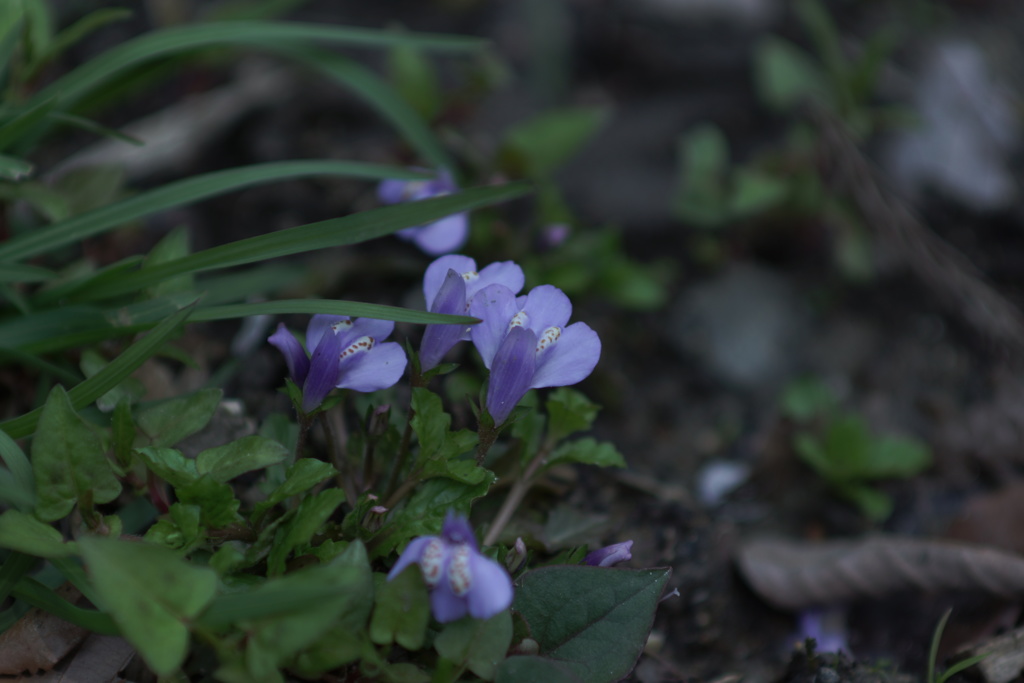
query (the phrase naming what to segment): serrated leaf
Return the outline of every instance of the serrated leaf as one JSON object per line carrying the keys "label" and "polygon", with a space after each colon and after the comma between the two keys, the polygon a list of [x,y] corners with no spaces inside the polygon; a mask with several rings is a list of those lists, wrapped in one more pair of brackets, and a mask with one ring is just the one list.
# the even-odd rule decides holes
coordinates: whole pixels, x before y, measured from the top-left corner
{"label": "serrated leaf", "polygon": [[560,387],[551,393],[546,402],[546,408],[549,418],[549,424],[550,438],[556,441],[560,440],[574,433],[590,429],[601,407],[588,399],[582,392],[566,387]]}
{"label": "serrated leaf", "polygon": [[494,680],[497,666],[504,659],[512,640],[513,631],[511,614],[507,609],[486,620],[464,618],[446,625],[434,641],[434,646],[439,655],[459,665],[464,666],[483,680],[489,681]]}
{"label": "serrated leaf", "polygon": [[670,574],[670,569],[627,570],[579,566],[555,566],[529,571],[517,580],[513,608],[524,616],[540,649],[540,655],[558,660],[571,667],[579,677],[591,683],[616,682],[629,674],[643,649],[650,631],[656,608]]}
{"label": "serrated leaf", "polygon": [[375,604],[369,628],[370,639],[377,645],[388,645],[395,643],[410,651],[416,651],[422,648],[425,640],[430,613],[428,593],[418,565],[411,565],[391,580],[383,580],[378,587]]}
{"label": "serrated leaf", "polygon": [[268,574],[277,575],[284,572],[286,559],[293,550],[300,546],[308,543],[335,511],[345,500],[344,490],[333,488],[322,491],[316,495],[302,500],[293,517],[278,530],[268,558]]}
{"label": "serrated leaf", "polygon": [[611,442],[599,441],[591,437],[587,437],[562,444],[556,448],[547,461],[547,466],[568,462],[606,467],[618,467],[623,468],[627,465],[622,455]]}
{"label": "serrated leaf", "polygon": [[169,447],[201,430],[207,425],[217,409],[223,394],[222,389],[204,389],[190,395],[174,398],[140,410],[136,418],[137,431],[136,446]]}
{"label": "serrated leaf", "polygon": [[175,488],[175,492],[180,502],[187,505],[194,505],[199,507],[201,512],[201,524],[206,527],[213,528],[221,528],[242,520],[237,512],[241,502],[236,498],[230,485],[213,479],[210,475],[206,474],[191,482]]}
{"label": "serrated leaf", "polygon": [[258,435],[251,435],[222,446],[204,450],[196,456],[196,470],[201,475],[207,474],[216,481],[226,482],[246,472],[263,468],[284,461],[289,455],[287,449],[277,441]]}
{"label": "serrated leaf", "polygon": [[121,487],[105,455],[105,449],[98,433],[77,415],[63,387],[57,385],[51,391],[43,408],[39,422],[39,431],[32,443],[32,462],[36,485],[36,514],[42,521],[53,521],[65,517],[79,500],[87,499],[95,503],[105,503],[114,500],[121,491]]}
{"label": "serrated leaf", "polygon": [[169,549],[143,542],[128,542],[91,537],[80,539],[79,544],[91,579],[106,608],[114,618],[126,639],[137,648],[148,665],[159,675],[170,675],[182,664],[188,651],[189,641],[188,623],[199,614],[214,597],[217,583],[216,573],[208,568],[197,567],[186,562]]}
{"label": "serrated leaf", "polygon": [[374,558],[389,554],[405,544],[413,537],[427,535],[437,535],[440,531],[443,519],[450,510],[468,517],[472,502],[486,494],[491,482],[483,482],[471,485],[445,478],[436,478],[424,482],[410,498],[405,507],[393,514],[389,524],[374,537],[372,546]]}
{"label": "serrated leaf", "polygon": [[169,448],[157,448],[145,447],[134,451],[148,469],[175,488],[186,486],[196,480],[199,476],[195,466],[195,461],[182,455],[180,451]]}
{"label": "serrated leaf", "polygon": [[255,506],[254,513],[259,514],[271,507],[291,497],[308,490],[322,481],[337,474],[337,470],[328,463],[311,458],[301,458],[288,468],[284,480],[266,499]]}

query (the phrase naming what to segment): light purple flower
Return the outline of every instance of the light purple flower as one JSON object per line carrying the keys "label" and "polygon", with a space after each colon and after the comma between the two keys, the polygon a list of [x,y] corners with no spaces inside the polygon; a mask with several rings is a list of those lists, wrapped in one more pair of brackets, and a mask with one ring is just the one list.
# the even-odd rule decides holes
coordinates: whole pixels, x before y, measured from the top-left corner
{"label": "light purple flower", "polygon": [[829,608],[809,609],[801,612],[798,617],[796,639],[799,643],[808,638],[813,638],[816,643],[816,651],[837,653],[841,651],[851,652],[847,639],[845,622],[846,621],[845,609],[834,607]]}
{"label": "light purple flower", "polygon": [[[433,255],[450,253],[460,248],[466,241],[469,232],[468,215],[463,212],[454,214],[430,223],[401,230],[396,233],[399,237],[413,242],[424,252]],[[390,179],[382,181],[378,188],[378,197],[383,203],[392,204],[419,200],[446,195],[458,190],[450,173],[446,170],[441,170],[435,178],[427,180],[404,180]]]}
{"label": "light purple flower", "polygon": [[542,285],[517,298],[513,292],[503,285],[495,284],[484,288],[471,299],[470,314],[483,320],[471,329],[472,340],[491,372],[486,401],[487,409],[496,424],[502,424],[528,389],[571,385],[580,382],[592,372],[600,357],[601,345],[597,333],[581,321],[567,326],[572,309],[569,299],[562,291],[552,285]]}
{"label": "light purple flower", "polygon": [[431,605],[433,613],[438,622],[445,623],[460,619],[467,614],[478,619],[487,619],[506,609],[512,603],[513,591],[511,578],[500,565],[479,552],[476,540],[466,519],[449,512],[442,528],[441,536],[425,536],[414,539],[405,549],[387,577],[389,581],[399,575],[405,568],[414,563],[419,565],[425,582],[431,590]]}
{"label": "light purple flower", "polygon": [[587,565],[599,567],[610,567],[622,562],[632,560],[631,549],[633,543],[632,539],[624,542],[619,543],[600,548],[590,552],[584,558],[583,563]]}
{"label": "light purple flower", "polygon": [[[465,315],[469,313],[469,301],[478,291],[492,284],[502,284],[517,294],[522,288],[525,281],[522,269],[512,261],[492,263],[478,272],[475,261],[471,258],[459,255],[447,255],[438,259],[429,265],[425,272],[423,288],[427,309],[433,313]],[[469,326],[433,324],[426,327],[420,349],[421,370],[426,371],[436,366],[447,352],[458,342],[470,338]]]}
{"label": "light purple flower", "polygon": [[371,392],[393,386],[403,374],[406,364],[405,354],[400,344],[393,342],[380,343],[392,333],[394,325],[392,321],[363,318],[352,320],[346,316],[313,315],[307,330],[306,343],[312,352],[310,358],[293,334],[281,323],[268,341],[282,352],[293,381],[303,389],[302,410],[307,413],[318,407],[333,388],[347,388],[361,392]]}

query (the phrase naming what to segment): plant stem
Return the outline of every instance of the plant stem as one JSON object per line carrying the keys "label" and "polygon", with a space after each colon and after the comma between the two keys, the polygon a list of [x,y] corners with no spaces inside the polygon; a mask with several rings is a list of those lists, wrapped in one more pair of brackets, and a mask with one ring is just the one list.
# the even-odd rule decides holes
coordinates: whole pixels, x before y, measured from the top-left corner
{"label": "plant stem", "polygon": [[550,448],[541,448],[528,465],[522,476],[512,487],[504,501],[485,537],[483,545],[489,546],[494,544],[508,523],[532,485],[534,478],[546,460]]}
{"label": "plant stem", "polygon": [[[321,424],[326,434],[332,462],[339,472],[337,479],[339,487],[343,489],[350,504],[354,506],[358,499],[359,491],[352,476],[347,456],[346,445],[343,438],[344,430],[343,417],[339,411],[340,406],[321,414]],[[332,416],[337,416],[340,429],[336,430],[332,420]]]}

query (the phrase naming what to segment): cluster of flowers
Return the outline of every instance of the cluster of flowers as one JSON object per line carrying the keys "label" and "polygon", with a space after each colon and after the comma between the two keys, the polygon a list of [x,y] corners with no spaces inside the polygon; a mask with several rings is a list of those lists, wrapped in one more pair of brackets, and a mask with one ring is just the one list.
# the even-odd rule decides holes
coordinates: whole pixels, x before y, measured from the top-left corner
{"label": "cluster of flowers", "polygon": [[[478,271],[472,258],[450,254],[434,261],[426,270],[423,289],[430,313],[473,315],[483,322],[473,326],[428,324],[420,348],[421,371],[432,370],[459,341],[471,339],[490,371],[486,408],[497,426],[503,423],[529,389],[572,385],[589,376],[600,356],[601,346],[597,334],[582,321],[568,325],[572,309],[568,297],[556,287],[544,284],[519,297],[524,281],[523,269],[511,262],[494,263]],[[392,333],[394,322],[363,318],[352,320],[345,316],[314,315],[306,332],[306,349],[282,323],[268,341],[283,353],[292,380],[302,388],[302,410],[307,413],[314,411],[334,387],[370,392],[390,387],[403,375],[407,361],[399,343],[382,341]]]}
{"label": "cluster of flowers", "polygon": [[[554,286],[542,285],[520,296],[525,280],[522,269],[511,261],[492,263],[479,271],[473,258],[451,254],[440,257],[427,267],[422,288],[429,312],[473,316],[482,321],[472,326],[435,324],[426,326],[419,352],[420,370],[424,373],[436,367],[450,350],[461,341],[472,341],[490,372],[485,408],[496,426],[504,423],[529,389],[572,385],[585,379],[596,366],[602,348],[597,334],[583,322],[568,324],[573,309],[566,294]],[[315,314],[306,330],[305,347],[282,323],[268,340],[283,354],[292,381],[302,389],[301,411],[307,415],[316,411],[335,387],[370,393],[393,386],[403,374],[408,361],[400,344],[385,341],[393,330],[394,322]],[[446,623],[468,615],[485,620],[509,607],[513,594],[511,578],[501,565],[481,554],[468,521],[449,512],[440,536],[422,536],[410,542],[387,577],[391,580],[412,564],[417,564],[431,593],[432,612],[439,622]],[[444,254],[459,248],[466,240],[468,225],[466,214],[456,214],[437,222],[400,231],[399,236],[412,241],[429,254]],[[443,195],[456,189],[450,175],[444,173],[429,181],[386,181],[380,185],[379,197],[388,204]],[[583,562],[601,568],[630,559],[631,541],[592,551]]]}

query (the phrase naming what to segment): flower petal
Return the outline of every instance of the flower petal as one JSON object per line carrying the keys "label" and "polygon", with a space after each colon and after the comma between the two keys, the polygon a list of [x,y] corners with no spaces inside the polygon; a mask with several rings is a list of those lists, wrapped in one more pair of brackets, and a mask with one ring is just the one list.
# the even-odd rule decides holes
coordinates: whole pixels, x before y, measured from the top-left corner
{"label": "flower petal", "polygon": [[470,272],[477,272],[476,263],[472,258],[455,254],[449,254],[441,257],[432,262],[425,270],[423,288],[426,309],[431,311],[434,300],[444,281],[449,270],[453,270],[461,275]]}
{"label": "flower petal", "polygon": [[422,180],[412,180],[386,179],[379,184],[377,190],[378,198],[382,203],[389,204],[394,204],[407,201],[411,195],[419,187],[426,186],[426,181]]}
{"label": "flower petal", "polygon": [[395,325],[394,321],[369,318],[358,318],[353,320],[351,328],[345,331],[343,338],[343,346],[347,346],[359,338],[365,336],[371,337],[378,343],[383,342],[393,331]]}
{"label": "flower petal", "polygon": [[525,278],[522,268],[513,261],[494,262],[480,270],[478,279],[467,284],[467,298],[471,297],[484,288],[492,284],[502,284],[515,294],[521,290],[525,283]]}
{"label": "flower petal", "polygon": [[342,366],[342,374],[336,386],[340,388],[346,388],[361,392],[372,392],[393,386],[401,377],[408,362],[401,345],[395,342],[386,342],[375,346],[367,351],[351,355],[348,362]]}
{"label": "flower petal", "polygon": [[470,556],[470,574],[472,578],[472,584],[465,598],[470,616],[479,619],[487,619],[510,607],[513,597],[513,588],[511,579],[505,570],[496,562],[474,551]]}
{"label": "flower petal", "polygon": [[279,323],[278,327],[274,334],[269,337],[267,341],[278,349],[284,357],[291,379],[301,386],[308,374],[310,362],[303,347],[289,330],[285,327],[283,323]]}
{"label": "flower petal", "polygon": [[631,540],[596,549],[588,553],[583,560],[583,564],[600,567],[609,567],[621,562],[629,561],[632,557],[631,550],[633,543],[632,539]]}
{"label": "flower petal", "polygon": [[499,284],[494,284],[483,289],[470,299],[470,315],[480,318],[482,322],[471,327],[471,337],[487,368],[491,367],[492,360],[499,346],[507,333],[510,320],[518,311],[515,301],[515,294],[508,288]]}
{"label": "flower petal", "polygon": [[572,310],[571,303],[567,295],[559,289],[551,285],[541,285],[533,289],[527,294],[526,299],[521,308],[529,317],[528,326],[540,336],[547,329],[554,326],[565,327],[569,320]]}
{"label": "flower petal", "polygon": [[449,509],[442,527],[442,538],[450,544],[465,544],[470,546],[474,551],[478,550],[476,539],[472,529],[467,519]]}
{"label": "flower petal", "polygon": [[447,623],[464,617],[467,613],[466,598],[456,596],[453,592],[448,581],[442,581],[430,592],[431,609],[436,620],[441,623]]}
{"label": "flower petal", "polygon": [[439,255],[449,253],[457,250],[465,244],[469,233],[468,217],[467,213],[456,213],[420,227],[416,234],[412,236],[412,241],[424,252],[431,255]]}
{"label": "flower petal", "polygon": [[[312,316],[307,329],[306,341],[308,349],[313,350],[318,346],[325,332],[338,323],[343,323],[342,328],[349,328],[352,323],[351,319],[347,316],[339,316],[323,314],[317,314]],[[337,333],[342,331],[339,329]]]}
{"label": "flower petal", "polygon": [[590,375],[599,360],[601,352],[601,343],[597,333],[584,323],[577,322],[562,330],[559,339],[545,350],[537,359],[537,365],[530,388],[536,388],[560,386],[567,386],[578,383]]}
{"label": "flower petal", "polygon": [[[426,326],[420,347],[421,370],[426,371],[435,367],[449,350],[462,339],[466,331],[466,325],[454,324],[431,324]],[[466,283],[462,276],[454,270],[450,269],[444,283],[439,291],[430,310],[434,313],[461,314],[465,312],[466,298]]]}
{"label": "flower petal", "polygon": [[508,333],[495,354],[492,364],[486,402],[486,407],[496,424],[502,424],[530,387],[535,372],[537,338],[533,331],[523,327],[513,327]]}
{"label": "flower petal", "polygon": [[340,335],[327,333],[322,338],[311,356],[309,373],[303,385],[303,411],[308,413],[317,408],[338,382],[341,371],[338,358],[340,352],[342,348]]}
{"label": "flower petal", "polygon": [[439,537],[434,536],[424,536],[415,539],[408,544],[396,563],[387,575],[388,582],[396,577],[409,565],[419,562],[425,547],[432,541]]}

